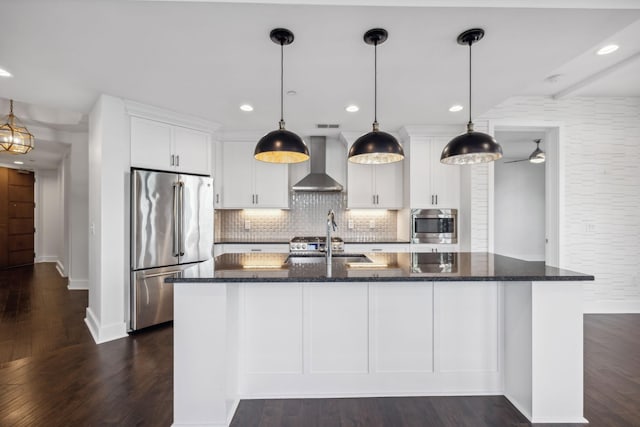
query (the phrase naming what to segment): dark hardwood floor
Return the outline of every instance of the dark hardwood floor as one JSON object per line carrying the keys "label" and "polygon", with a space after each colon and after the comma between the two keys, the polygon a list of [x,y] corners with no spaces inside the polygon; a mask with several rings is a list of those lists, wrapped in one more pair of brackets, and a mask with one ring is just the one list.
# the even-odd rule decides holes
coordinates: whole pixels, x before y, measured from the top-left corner
{"label": "dark hardwood floor", "polygon": [[[0,272],[0,426],[170,426],[172,422],[172,328],[170,324],[101,345],[95,345],[83,322],[87,300],[87,291],[67,291],[65,279],[60,278],[53,264],[39,264]],[[231,425],[235,427],[255,426],[268,427],[331,427],[470,426],[530,426],[525,418],[502,396],[465,397],[254,400],[242,401]],[[585,414],[591,426],[640,426],[640,315],[586,315],[585,320]]]}

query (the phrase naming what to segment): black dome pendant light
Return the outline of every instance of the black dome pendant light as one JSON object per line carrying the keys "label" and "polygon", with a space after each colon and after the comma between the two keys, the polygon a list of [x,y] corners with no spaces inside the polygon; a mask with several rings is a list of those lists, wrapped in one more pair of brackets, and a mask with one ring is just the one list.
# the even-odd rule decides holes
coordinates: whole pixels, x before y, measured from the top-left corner
{"label": "black dome pendant light", "polygon": [[484,35],[484,30],[480,29],[470,29],[460,34],[457,39],[458,44],[469,46],[469,121],[467,125],[467,132],[452,139],[444,148],[441,155],[441,163],[459,165],[483,163],[494,161],[502,157],[502,148],[491,135],[474,131],[474,126],[471,117],[471,75],[471,48],[474,43],[482,39]]}
{"label": "black dome pendant light", "polygon": [[271,132],[262,137],[255,148],[254,155],[255,159],[266,162],[273,163],[297,163],[305,161],[309,159],[309,152],[307,146],[298,135],[285,129],[285,124],[283,116],[283,47],[292,43],[294,39],[293,33],[287,29],[277,28],[270,31],[270,37],[273,42],[280,45],[281,49],[281,117],[279,123],[279,129]]}
{"label": "black dome pendant light", "polygon": [[349,151],[349,161],[354,163],[369,164],[380,164],[391,163],[403,160],[404,156],[403,148],[393,136],[385,132],[379,131],[379,125],[377,121],[377,46],[387,40],[388,34],[386,30],[379,28],[368,30],[364,35],[364,42],[370,45],[374,45],[374,115],[373,130],[357,139],[351,147]]}

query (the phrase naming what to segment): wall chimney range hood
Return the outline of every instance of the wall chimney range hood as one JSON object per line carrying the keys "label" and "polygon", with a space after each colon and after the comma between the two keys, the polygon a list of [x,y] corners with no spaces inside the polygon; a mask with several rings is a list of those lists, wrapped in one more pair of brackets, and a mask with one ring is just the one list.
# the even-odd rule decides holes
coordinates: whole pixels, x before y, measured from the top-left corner
{"label": "wall chimney range hood", "polygon": [[322,136],[309,136],[310,166],[311,170],[309,174],[297,183],[292,186],[292,190],[298,192],[339,192],[343,191],[343,186],[329,176],[326,172],[326,137]]}

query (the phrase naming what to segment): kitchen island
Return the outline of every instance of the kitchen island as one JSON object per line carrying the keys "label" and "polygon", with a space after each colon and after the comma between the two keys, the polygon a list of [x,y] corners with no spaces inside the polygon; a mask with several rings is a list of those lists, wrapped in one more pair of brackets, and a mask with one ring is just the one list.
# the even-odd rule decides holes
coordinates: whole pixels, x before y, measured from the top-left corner
{"label": "kitchen island", "polygon": [[185,271],[182,278],[167,279],[174,283],[174,425],[227,426],[240,399],[269,398],[458,395],[504,395],[532,422],[583,423],[583,338],[582,283],[592,276],[488,253],[404,253],[336,254],[328,264],[323,257],[244,253],[225,254]]}

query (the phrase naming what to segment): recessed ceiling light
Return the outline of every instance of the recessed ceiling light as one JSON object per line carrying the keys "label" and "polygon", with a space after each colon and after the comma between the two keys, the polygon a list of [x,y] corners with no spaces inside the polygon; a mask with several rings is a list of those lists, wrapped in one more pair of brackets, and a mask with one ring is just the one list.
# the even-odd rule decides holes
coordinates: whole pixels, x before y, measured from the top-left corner
{"label": "recessed ceiling light", "polygon": [[298,92],[294,90],[290,90],[286,92],[287,94],[287,95],[291,96],[295,96],[297,93]]}
{"label": "recessed ceiling light", "polygon": [[15,161],[12,163],[19,165],[21,165],[25,163],[21,161],[20,161]]}
{"label": "recessed ceiling light", "polygon": [[462,110],[463,110],[463,106],[459,105],[454,105],[449,108],[450,113],[451,112],[458,112]]}
{"label": "recessed ceiling light", "polygon": [[0,77],[12,77],[12,74],[6,70],[1,68],[0,69]]}
{"label": "recessed ceiling light", "polygon": [[359,111],[359,107],[356,105],[353,104],[349,105],[344,109],[348,112],[355,112]]}
{"label": "recessed ceiling light", "polygon": [[244,104],[240,106],[240,108],[242,111],[249,112],[253,111],[254,109],[251,105],[247,104]]}
{"label": "recessed ceiling light", "polygon": [[618,50],[619,46],[614,44],[609,44],[611,45],[607,45],[599,49],[597,52],[598,55],[604,55],[609,54]]}

